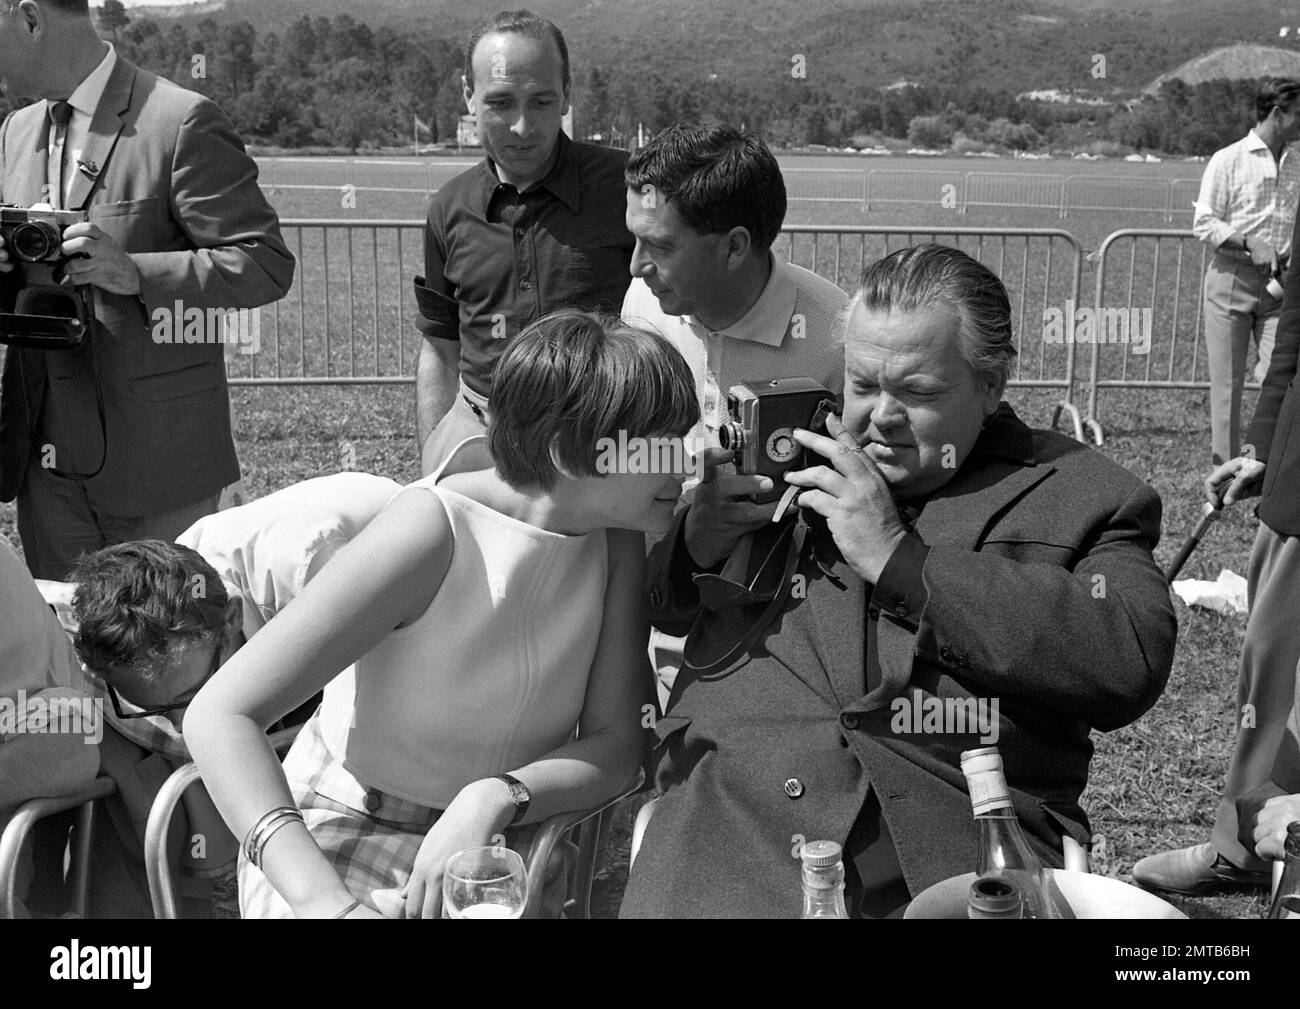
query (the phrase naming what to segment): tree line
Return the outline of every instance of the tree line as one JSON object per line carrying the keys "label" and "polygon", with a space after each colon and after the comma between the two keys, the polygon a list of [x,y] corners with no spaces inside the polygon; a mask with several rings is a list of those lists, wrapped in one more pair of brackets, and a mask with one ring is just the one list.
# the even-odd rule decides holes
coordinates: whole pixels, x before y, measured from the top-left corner
{"label": "tree line", "polygon": [[[577,135],[627,147],[641,126],[649,135],[670,123],[723,121],[756,129],[775,146],[912,146],[968,152],[988,151],[1088,150],[1109,155],[1145,149],[1176,155],[1204,155],[1240,137],[1252,121],[1253,81],[1215,81],[1194,85],[1172,80],[1154,98],[1099,104],[1032,101],[1001,89],[932,83],[878,88],[810,82],[796,71],[746,77],[721,60],[709,72],[659,68],[652,53],[582,66],[575,53],[574,112]],[[99,29],[129,60],[219,102],[248,143],[287,148],[327,147],[351,150],[409,144],[418,118],[420,143],[454,140],[462,106],[463,45],[430,33],[371,26],[345,13],[332,18],[303,16],[281,31],[258,29],[247,20],[221,22],[208,18],[192,27],[130,15],[118,0],[107,0],[97,11]]]}

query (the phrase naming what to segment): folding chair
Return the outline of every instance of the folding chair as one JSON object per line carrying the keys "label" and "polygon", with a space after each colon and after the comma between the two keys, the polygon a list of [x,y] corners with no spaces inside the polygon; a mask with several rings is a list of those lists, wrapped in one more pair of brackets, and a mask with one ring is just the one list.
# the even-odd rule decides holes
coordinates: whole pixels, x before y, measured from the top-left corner
{"label": "folding chair", "polygon": [[553,815],[542,823],[530,846],[526,863],[528,877],[529,899],[524,914],[525,918],[539,917],[546,871],[555,844],[570,831],[575,831],[575,842],[578,848],[578,857],[572,871],[563,911],[566,918],[590,919],[590,896],[607,812],[642,788],[644,773],[639,769],[635,781],[618,795],[600,806],[591,809]]}
{"label": "folding chair", "polygon": [[[596,808],[560,814],[550,817],[541,825],[530,846],[526,863],[530,895],[525,917],[536,917],[539,913],[547,866],[555,846],[569,831],[576,831],[576,841],[579,853],[570,878],[564,908],[565,916],[583,918],[590,917],[590,898],[605,813],[624,798],[640,789],[644,776],[639,770],[636,781],[619,795]],[[174,919],[180,916],[174,867],[168,864],[166,850],[171,821],[182,794],[201,777],[197,765],[191,762],[175,770],[161,788],[151,808],[146,828],[144,850],[151,900],[156,919]],[[271,734],[270,739],[277,753],[282,753],[292,742],[300,727],[296,726]]]}
{"label": "folding chair", "polygon": [[[201,777],[197,764],[191,761],[177,768],[166,780],[153,801],[146,826],[144,845],[144,857],[151,901],[155,919],[175,919],[180,917],[175,867],[168,864],[167,844],[172,818],[184,792]],[[269,737],[275,751],[281,754],[289,748],[301,727],[300,725],[273,732]]]}
{"label": "folding chair", "polygon": [[72,913],[81,918],[86,917],[88,901],[89,864],[95,817],[95,802],[116,792],[115,782],[106,777],[100,777],[84,788],[70,796],[32,799],[21,805],[0,835],[0,920],[17,918],[17,876],[19,860],[32,829],[38,820],[73,809],[79,809],[74,827],[70,870],[73,890]]}

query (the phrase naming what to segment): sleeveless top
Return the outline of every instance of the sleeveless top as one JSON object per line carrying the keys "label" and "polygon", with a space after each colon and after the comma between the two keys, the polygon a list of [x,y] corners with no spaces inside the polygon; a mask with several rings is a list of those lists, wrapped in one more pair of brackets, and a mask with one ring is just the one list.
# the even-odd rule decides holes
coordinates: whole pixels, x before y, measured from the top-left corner
{"label": "sleeveless top", "polygon": [[481,436],[461,443],[435,473],[410,485],[437,496],[449,519],[454,545],[446,576],[427,610],[415,622],[394,631],[355,664],[355,689],[346,674],[328,688],[319,714],[326,748],[361,782],[398,797],[435,808],[445,808],[468,782],[522,767],[571,739],[577,725],[602,622],[607,578],[607,543],[604,529],[574,537],[542,530],[438,485],[451,462],[487,440]]}

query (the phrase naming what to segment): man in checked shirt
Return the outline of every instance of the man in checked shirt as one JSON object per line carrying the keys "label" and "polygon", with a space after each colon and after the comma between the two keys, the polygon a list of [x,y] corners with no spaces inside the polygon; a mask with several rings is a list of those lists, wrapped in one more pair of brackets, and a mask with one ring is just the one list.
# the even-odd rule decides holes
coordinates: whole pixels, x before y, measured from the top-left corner
{"label": "man in checked shirt", "polygon": [[1205,333],[1210,383],[1213,464],[1218,465],[1239,453],[1240,408],[1248,346],[1253,332],[1260,356],[1254,375],[1261,384],[1267,371],[1282,300],[1267,290],[1271,278],[1285,268],[1291,251],[1291,232],[1300,199],[1300,153],[1286,146],[1300,138],[1300,81],[1272,78],[1262,80],[1255,96],[1257,124],[1242,139],[1216,152],[1208,163],[1195,207],[1194,234],[1214,250],[1203,286]]}

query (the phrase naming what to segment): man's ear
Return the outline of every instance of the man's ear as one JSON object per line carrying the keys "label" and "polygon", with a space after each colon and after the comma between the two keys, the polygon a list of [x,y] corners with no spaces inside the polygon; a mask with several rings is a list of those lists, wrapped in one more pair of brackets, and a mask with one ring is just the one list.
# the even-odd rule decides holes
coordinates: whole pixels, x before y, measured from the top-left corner
{"label": "man's ear", "polygon": [[571,100],[571,85],[565,85],[563,89],[560,113],[562,117],[569,113]]}
{"label": "man's ear", "polygon": [[47,13],[33,0],[22,0],[16,5],[14,13],[9,16],[21,16],[24,21],[23,28],[30,34],[39,36],[47,27]]}
{"label": "man's ear", "polygon": [[469,113],[474,113],[473,100],[473,91],[466,76],[462,73],[461,78],[463,99]]}
{"label": "man's ear", "polygon": [[735,226],[726,234],[726,264],[728,269],[736,269],[743,264],[753,248],[752,236],[744,226]]}

